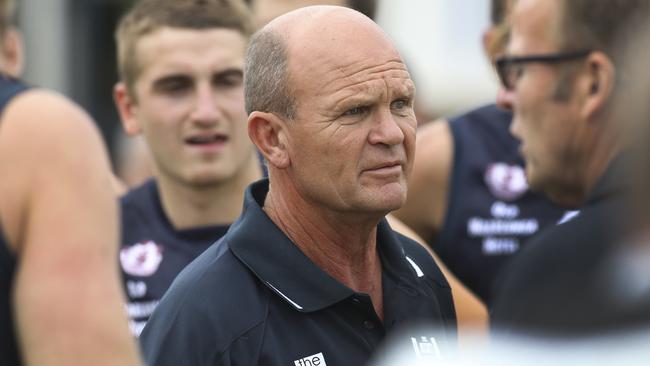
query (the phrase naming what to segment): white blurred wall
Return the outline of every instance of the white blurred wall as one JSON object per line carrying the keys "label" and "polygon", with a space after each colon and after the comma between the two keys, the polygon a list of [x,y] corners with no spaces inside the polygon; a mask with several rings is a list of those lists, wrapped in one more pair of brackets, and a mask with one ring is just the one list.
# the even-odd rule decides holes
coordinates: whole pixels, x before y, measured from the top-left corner
{"label": "white blurred wall", "polygon": [[376,20],[396,42],[403,56],[407,61],[412,74],[416,82],[419,106],[426,105],[427,112],[436,115],[450,115],[468,108],[493,101],[497,90],[496,78],[483,51],[481,40],[482,32],[489,26],[489,0],[380,0],[380,5]]}

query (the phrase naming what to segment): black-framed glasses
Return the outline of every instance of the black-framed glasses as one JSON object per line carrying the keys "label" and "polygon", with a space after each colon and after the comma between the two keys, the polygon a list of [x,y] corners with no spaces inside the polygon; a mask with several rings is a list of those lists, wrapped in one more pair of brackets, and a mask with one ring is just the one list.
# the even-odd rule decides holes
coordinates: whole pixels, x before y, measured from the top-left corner
{"label": "black-framed glasses", "polygon": [[583,58],[590,54],[594,50],[583,50],[571,52],[521,56],[502,56],[497,58],[495,62],[498,75],[502,85],[506,90],[510,91],[514,90],[515,84],[520,75],[522,70],[521,66],[526,63],[548,63],[553,64]]}

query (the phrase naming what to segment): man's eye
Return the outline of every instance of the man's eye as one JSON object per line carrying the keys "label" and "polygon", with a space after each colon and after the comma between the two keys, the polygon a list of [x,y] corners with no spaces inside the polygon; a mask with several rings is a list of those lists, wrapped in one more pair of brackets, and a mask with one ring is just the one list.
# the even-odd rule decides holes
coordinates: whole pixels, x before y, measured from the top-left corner
{"label": "man's eye", "polygon": [[361,114],[365,112],[367,108],[365,107],[356,107],[349,109],[343,113],[343,116],[350,116],[357,115]]}
{"label": "man's eye", "polygon": [[523,64],[519,64],[513,66],[512,74],[515,80],[517,80],[523,76],[524,72],[524,66]]}
{"label": "man's eye", "polygon": [[515,86],[524,73],[524,64],[515,63],[510,65],[506,68],[505,79],[506,87],[509,89],[514,89]]}
{"label": "man's eye", "polygon": [[162,80],[156,84],[156,89],[164,93],[177,93],[182,92],[191,88],[192,84],[189,80],[178,78],[179,79],[173,78],[174,79]]}
{"label": "man's eye", "polygon": [[391,103],[391,108],[393,109],[400,110],[405,108],[408,107],[408,102],[405,100],[397,100]]}
{"label": "man's eye", "polygon": [[241,71],[237,70],[233,70],[216,75],[213,81],[214,85],[218,87],[231,87],[238,86],[242,85],[243,81],[243,75]]}
{"label": "man's eye", "polygon": [[189,87],[189,83],[181,82],[177,82],[175,83],[171,83],[165,86],[164,90],[170,91],[172,92],[181,91],[188,88]]}

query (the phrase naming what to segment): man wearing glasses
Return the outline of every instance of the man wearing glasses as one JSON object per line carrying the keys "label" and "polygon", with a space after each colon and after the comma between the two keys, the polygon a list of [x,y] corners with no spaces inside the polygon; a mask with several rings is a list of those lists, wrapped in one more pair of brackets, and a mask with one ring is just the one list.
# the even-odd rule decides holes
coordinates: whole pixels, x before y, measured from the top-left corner
{"label": "man wearing glasses", "polygon": [[[524,161],[519,151],[519,141],[508,132],[513,115],[491,103],[448,120],[443,119],[422,126],[418,132],[414,168],[409,183],[409,193],[405,205],[394,214],[427,241],[445,264],[459,280],[480,298],[488,308],[492,306],[492,291],[501,269],[512,259],[532,236],[547,226],[556,224],[565,215],[565,210],[554,205],[545,197],[528,189],[524,172]],[[507,19],[513,0],[491,0],[491,26],[483,36],[485,51],[491,62],[504,51],[508,30]],[[456,307],[461,323],[463,318]]]}
{"label": "man wearing glasses", "polygon": [[503,329],[552,334],[580,334],[611,325],[614,295],[599,276],[602,262],[613,245],[622,242],[622,211],[624,204],[626,187],[622,152],[625,145],[625,132],[613,109],[613,101],[625,92],[627,78],[621,69],[618,49],[622,46],[623,32],[634,32],[634,26],[648,21],[648,1],[642,0],[518,0],[512,12],[512,31],[506,54],[496,61],[503,88],[497,100],[499,104],[514,111],[514,118],[510,130],[521,142],[521,150],[526,162],[526,175],[531,188],[543,192],[555,203],[569,208],[581,206],[581,213],[570,222],[550,228],[531,241],[506,270],[496,294],[493,312],[494,325]]}

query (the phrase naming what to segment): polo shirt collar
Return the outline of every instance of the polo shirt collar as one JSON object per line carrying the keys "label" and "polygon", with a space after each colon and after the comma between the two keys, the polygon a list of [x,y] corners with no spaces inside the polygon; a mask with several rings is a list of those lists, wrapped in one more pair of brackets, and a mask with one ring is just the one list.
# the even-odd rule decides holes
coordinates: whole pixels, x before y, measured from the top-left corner
{"label": "polo shirt collar", "polygon": [[632,185],[630,178],[630,153],[624,152],[612,159],[612,160],[600,178],[595,185],[589,197],[587,202],[591,204],[605,199],[612,196],[618,196],[622,193],[628,191]]}
{"label": "polo shirt collar", "polygon": [[[258,279],[297,310],[303,312],[310,312],[323,309],[355,294],[353,290],[339,282],[313,263],[273,222],[263,210],[262,206],[268,190],[268,179],[264,179],[250,185],[246,190],[242,215],[231,227],[226,239],[233,254],[252,271]],[[392,272],[415,287],[418,274],[408,263],[401,245],[386,221],[382,220],[378,227],[377,239],[380,258],[383,266],[382,270]]]}

